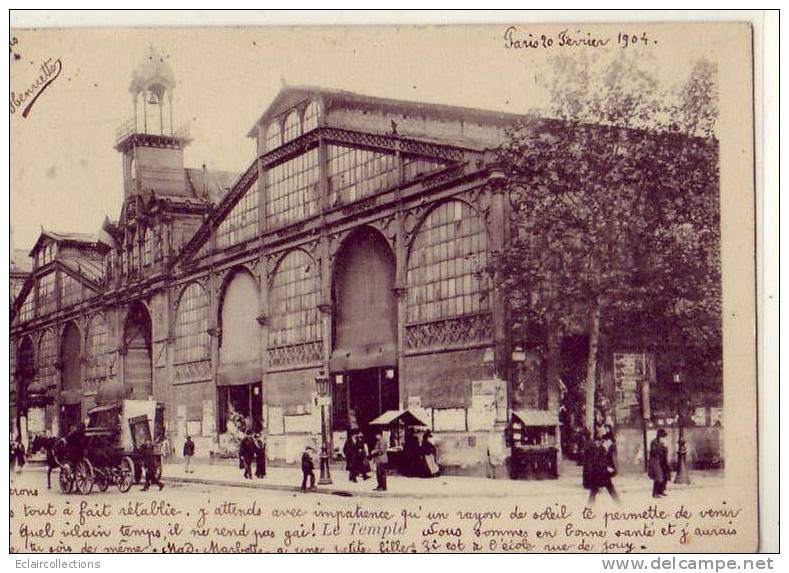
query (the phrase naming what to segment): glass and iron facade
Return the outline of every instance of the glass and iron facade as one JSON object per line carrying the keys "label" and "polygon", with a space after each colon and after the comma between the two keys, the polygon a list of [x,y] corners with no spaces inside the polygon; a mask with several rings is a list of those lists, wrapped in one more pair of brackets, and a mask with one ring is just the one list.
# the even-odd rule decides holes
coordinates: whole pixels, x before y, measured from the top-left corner
{"label": "glass and iron facade", "polygon": [[[191,218],[176,212],[158,222],[144,218],[127,205],[124,216],[135,224],[118,222],[117,246],[101,257],[108,272],[98,291],[72,274],[42,267],[58,259],[56,246],[38,255],[41,269],[15,317],[14,341],[35,330],[37,378],[56,388],[59,332],[46,321],[75,322],[83,339],[82,387],[90,396],[112,383],[133,391],[142,388],[164,403],[171,443],[177,443],[188,433],[200,441],[202,453],[232,451],[234,428],[260,429],[269,435],[269,456],[284,459],[321,431],[315,379],[320,371],[331,380],[329,429],[365,423],[382,409],[413,408],[437,430],[470,433],[490,430],[493,420],[473,421],[480,399],[471,388],[493,379],[493,332],[498,310],[483,272],[505,215],[493,212],[483,151],[459,146],[457,138],[442,143],[442,129],[463,118],[438,117],[434,134],[427,113],[403,104],[398,113],[373,105],[337,110],[320,94],[304,94],[288,106],[274,110],[256,129],[261,156],[210,211]],[[232,336],[233,320],[243,320],[245,337]],[[377,398],[366,403],[361,397],[370,391]],[[94,405],[86,396],[82,410]]]}

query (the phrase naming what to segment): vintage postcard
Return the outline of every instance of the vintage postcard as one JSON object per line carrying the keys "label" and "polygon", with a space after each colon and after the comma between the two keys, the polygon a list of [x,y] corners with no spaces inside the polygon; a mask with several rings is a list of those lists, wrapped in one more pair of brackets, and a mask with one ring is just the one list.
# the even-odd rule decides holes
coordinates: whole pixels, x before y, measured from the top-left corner
{"label": "vintage postcard", "polygon": [[534,553],[749,552],[759,548],[755,314],[753,32],[749,23],[513,23],[465,26],[12,29],[10,43],[10,549],[18,553],[318,553]]}

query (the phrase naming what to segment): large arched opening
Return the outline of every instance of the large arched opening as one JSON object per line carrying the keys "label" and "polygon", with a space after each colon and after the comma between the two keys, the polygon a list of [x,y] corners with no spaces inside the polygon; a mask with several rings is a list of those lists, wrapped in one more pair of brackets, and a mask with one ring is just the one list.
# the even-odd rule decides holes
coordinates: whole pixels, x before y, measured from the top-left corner
{"label": "large arched opening", "polygon": [[217,385],[219,424],[220,433],[228,431],[228,423],[243,423],[246,429],[260,431],[263,425],[260,356],[260,328],[257,319],[258,301],[259,297],[257,281],[249,272],[243,269],[235,270],[226,282],[222,292],[219,313],[220,336],[219,341],[219,363],[217,377]]}
{"label": "large arched opening", "polygon": [[368,227],[361,227],[348,236],[337,255],[333,271],[332,294],[334,303],[333,324],[333,350],[330,363],[330,369],[334,381],[333,412],[333,426],[336,431],[354,428],[365,429],[372,420],[385,411],[397,409],[399,402],[397,367],[397,307],[395,295],[396,263],[395,258],[387,242],[379,232]]}
{"label": "large arched opening", "polygon": [[118,398],[129,397],[135,399],[152,399],[153,392],[151,349],[151,318],[147,308],[141,302],[135,302],[130,307],[125,321],[122,347],[123,359],[123,389],[129,396],[119,396]]}
{"label": "large arched opening", "polygon": [[81,356],[81,336],[79,330],[74,322],[69,322],[64,329],[61,340],[60,351],[61,378],[60,405],[60,419],[59,424],[62,431],[67,432],[82,420],[82,404],[83,398]]}

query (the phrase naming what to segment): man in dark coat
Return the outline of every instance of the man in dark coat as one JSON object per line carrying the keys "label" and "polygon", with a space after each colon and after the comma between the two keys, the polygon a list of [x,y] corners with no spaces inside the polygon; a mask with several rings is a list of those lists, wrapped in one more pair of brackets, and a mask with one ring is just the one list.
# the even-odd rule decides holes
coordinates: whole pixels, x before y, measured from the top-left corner
{"label": "man in dark coat", "polygon": [[662,441],[667,435],[665,430],[661,428],[657,431],[657,435],[650,444],[648,466],[648,477],[653,480],[652,498],[657,498],[666,496],[665,490],[670,477],[670,468],[668,460],[668,448]]}
{"label": "man in dark coat", "polygon": [[195,451],[195,445],[191,438],[191,436],[187,435],[183,447],[183,455],[185,459],[185,473],[193,473],[193,470],[190,469],[191,460],[194,455]]}
{"label": "man in dark coat", "polygon": [[354,476],[360,476],[365,480],[370,479],[370,467],[368,453],[368,448],[365,442],[364,436],[362,432],[358,432],[355,437],[354,442],[354,452],[353,456],[354,466]]}
{"label": "man in dark coat", "polygon": [[403,476],[413,476],[418,474],[421,464],[421,460],[419,439],[416,434],[415,430],[412,426],[408,426],[405,431],[405,436],[403,445],[401,466],[400,471]]}
{"label": "man in dark coat", "polygon": [[349,429],[346,440],[343,446],[343,452],[346,462],[346,469],[349,474],[349,480],[353,482],[357,481],[357,472],[358,465],[355,458],[356,454],[355,437],[353,432]]}
{"label": "man in dark coat", "polygon": [[252,472],[252,464],[255,454],[255,445],[251,436],[248,433],[241,441],[239,447],[239,455],[241,466],[244,470],[244,479],[253,479]]}
{"label": "man in dark coat", "polygon": [[612,451],[605,444],[601,436],[596,436],[594,440],[588,445],[585,453],[583,469],[583,486],[589,490],[588,504],[591,505],[595,501],[598,490],[604,487],[615,501],[619,499],[612,482],[612,478],[616,471]]}
{"label": "man in dark coat", "polygon": [[66,454],[69,461],[76,466],[77,463],[84,457],[86,445],[85,428],[84,422],[78,423],[66,437],[67,450]]}
{"label": "man in dark coat", "polygon": [[310,446],[306,446],[301,458],[301,465],[303,476],[301,487],[301,492],[306,492],[308,487],[312,490],[316,489],[315,482],[315,475],[314,473],[315,465],[313,457],[315,450]]}
{"label": "man in dark coat", "polygon": [[147,491],[151,484],[158,485],[160,490],[164,489],[164,485],[160,480],[156,459],[154,445],[150,442],[145,442],[140,448],[142,455],[145,473],[145,481],[144,486],[140,491]]}
{"label": "man in dark coat", "polygon": [[266,446],[260,434],[256,434],[254,441],[255,450],[254,454],[256,467],[255,468],[255,476],[259,478],[265,477],[266,473]]}
{"label": "man in dark coat", "polygon": [[441,472],[437,462],[436,457],[437,450],[432,441],[432,432],[428,430],[423,435],[420,450],[420,468],[419,477],[428,478],[436,477]]}

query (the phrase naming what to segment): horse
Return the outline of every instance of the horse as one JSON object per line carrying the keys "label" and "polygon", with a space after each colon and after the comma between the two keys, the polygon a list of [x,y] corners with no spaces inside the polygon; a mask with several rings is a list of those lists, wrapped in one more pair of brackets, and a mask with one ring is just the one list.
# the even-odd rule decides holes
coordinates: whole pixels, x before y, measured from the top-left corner
{"label": "horse", "polygon": [[51,437],[39,434],[35,436],[32,442],[30,450],[30,454],[34,454],[43,449],[46,453],[47,473],[47,488],[51,490],[51,475],[54,469],[60,468],[66,457],[66,440],[63,438]]}

